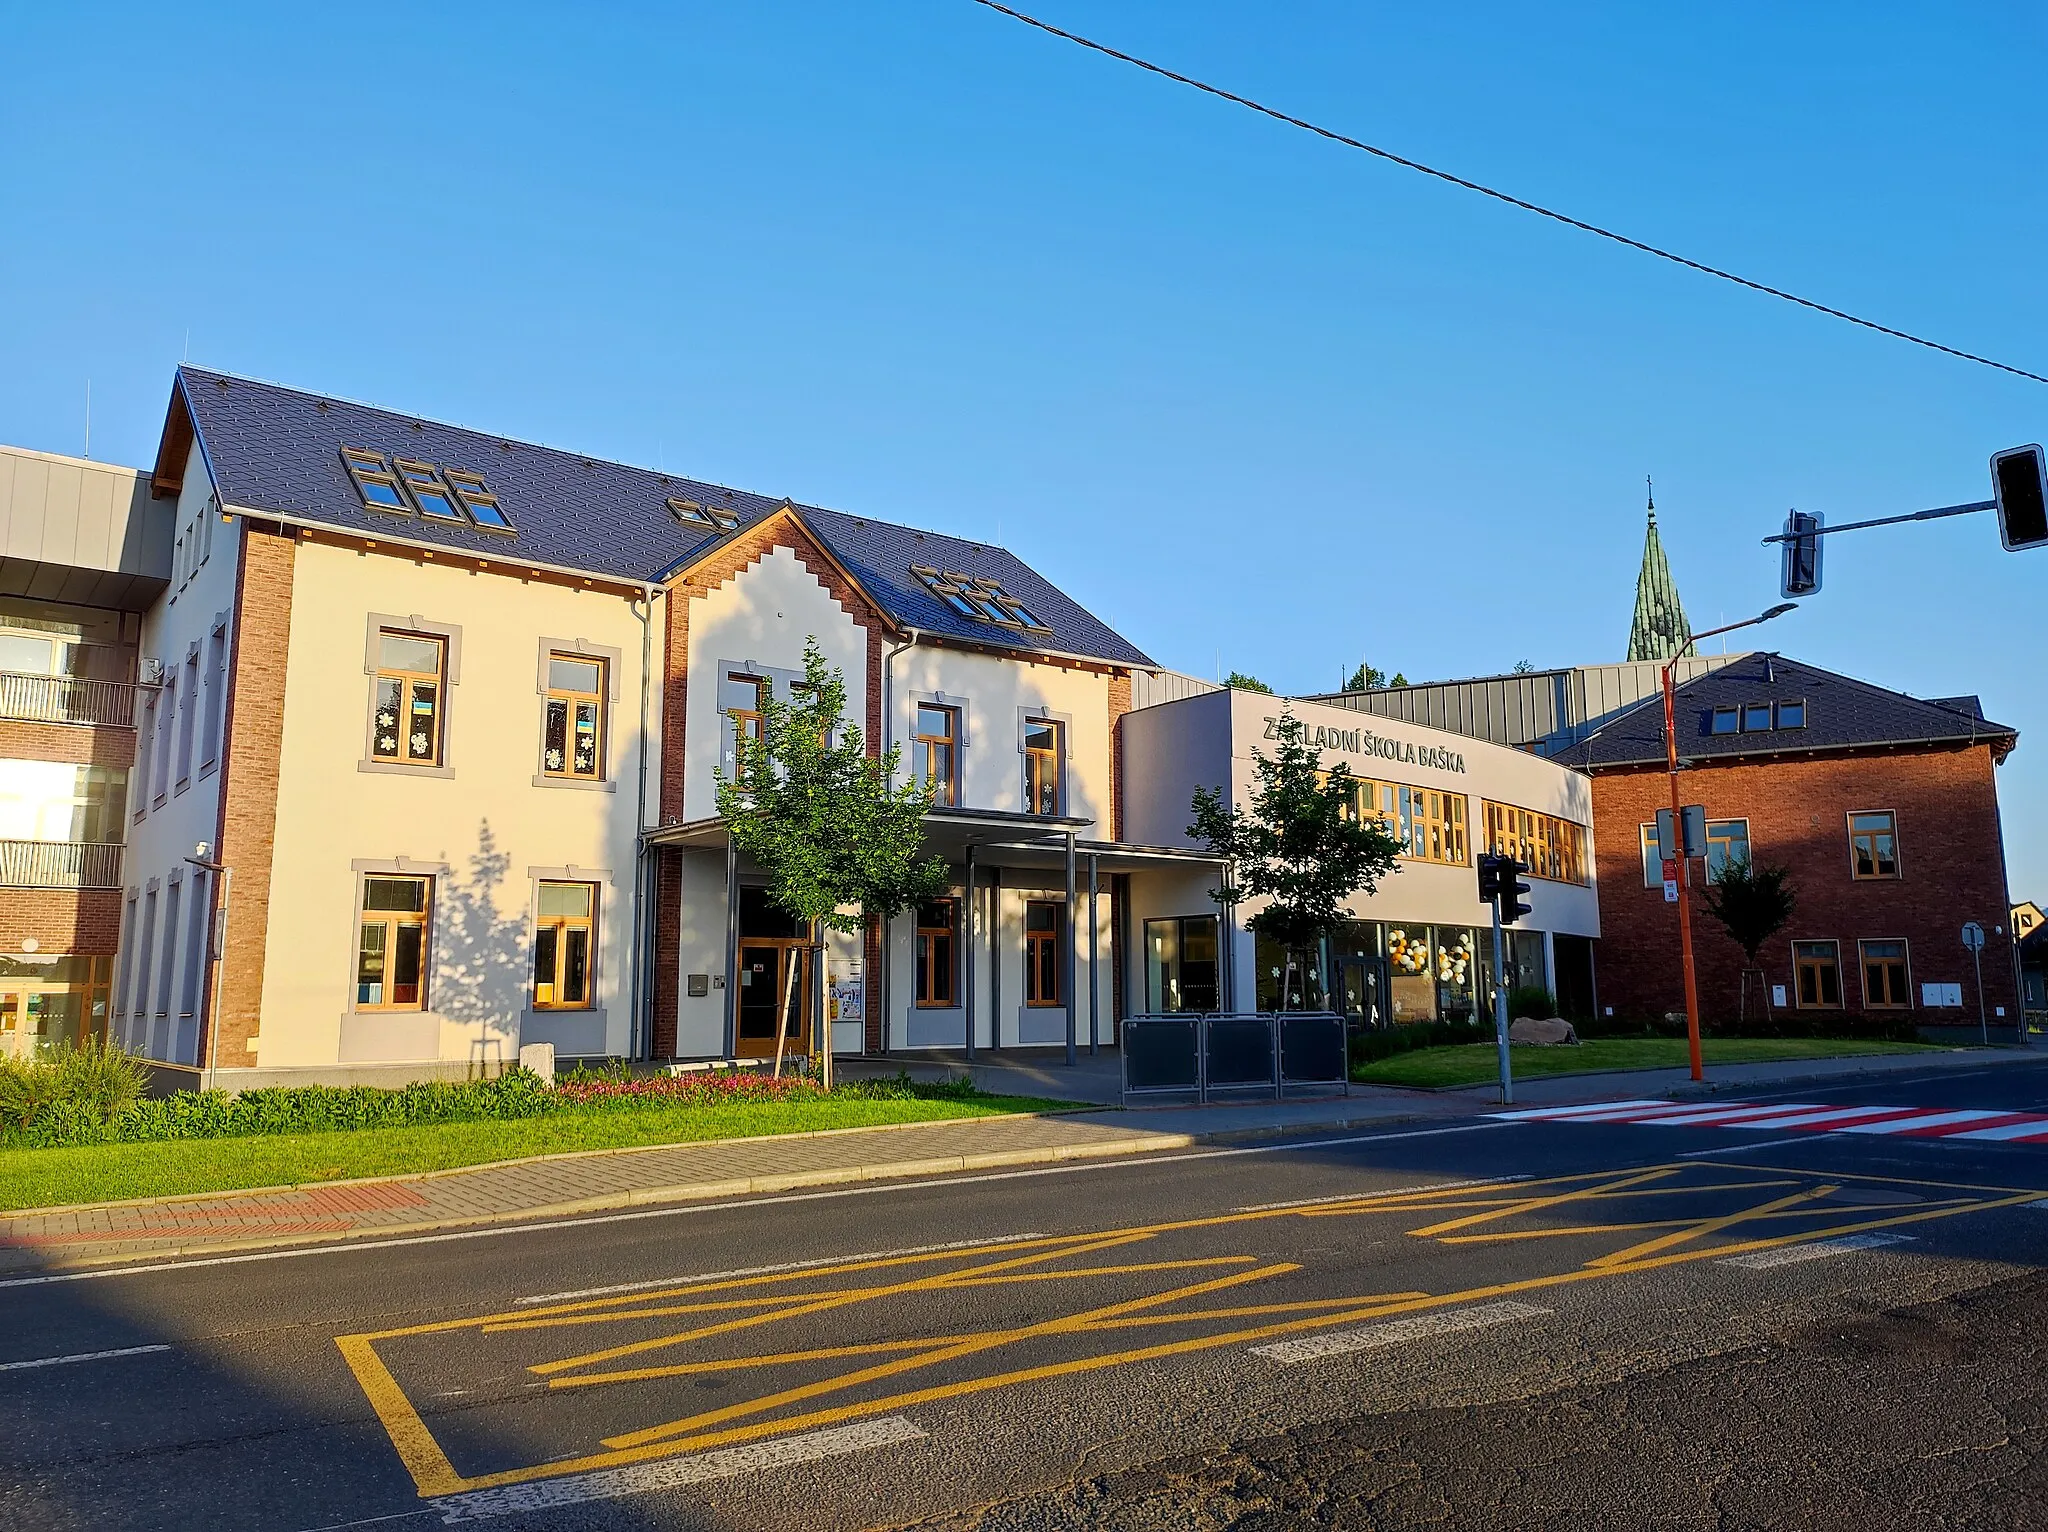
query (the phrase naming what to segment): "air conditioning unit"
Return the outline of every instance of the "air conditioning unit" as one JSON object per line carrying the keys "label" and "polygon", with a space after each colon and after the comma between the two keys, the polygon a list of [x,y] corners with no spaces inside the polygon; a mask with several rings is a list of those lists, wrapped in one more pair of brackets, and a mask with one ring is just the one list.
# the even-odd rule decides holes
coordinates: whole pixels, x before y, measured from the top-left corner
{"label": "air conditioning unit", "polygon": [[140,661],[140,683],[148,685],[157,686],[163,683],[165,665],[161,659],[153,657],[143,657]]}

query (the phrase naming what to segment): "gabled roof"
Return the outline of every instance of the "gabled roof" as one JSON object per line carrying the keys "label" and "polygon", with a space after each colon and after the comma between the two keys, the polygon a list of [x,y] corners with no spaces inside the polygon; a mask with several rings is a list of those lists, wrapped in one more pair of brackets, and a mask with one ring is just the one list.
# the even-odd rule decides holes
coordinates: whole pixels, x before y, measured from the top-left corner
{"label": "gabled roof", "polygon": [[[1987,720],[1973,698],[1919,699],[1771,653],[1759,652],[1690,680],[1675,689],[1675,734],[1680,759],[1698,761],[1914,745],[1988,743],[2001,762],[2018,741],[2015,729]],[[1665,764],[1662,697],[1651,697],[1555,755],[1559,763],[1591,770]],[[1765,703],[1804,702],[1804,727],[1715,734],[1709,729],[1714,709]]]}
{"label": "gabled roof", "polygon": [[[786,507],[895,623],[989,648],[1074,656],[1151,669],[1150,658],[1005,549],[555,449],[231,375],[180,367],[153,481],[159,493],[176,492],[186,443],[195,436],[224,506],[400,544],[450,549],[513,565],[524,564],[631,583],[658,581],[699,562]],[[479,474],[517,530],[513,536],[366,507],[342,459],[344,446]],[[943,603],[911,574],[913,564],[993,580],[1032,609],[1051,633],[1029,633],[964,617]],[[739,518],[735,532],[702,530],[679,523],[667,504],[673,497]]]}

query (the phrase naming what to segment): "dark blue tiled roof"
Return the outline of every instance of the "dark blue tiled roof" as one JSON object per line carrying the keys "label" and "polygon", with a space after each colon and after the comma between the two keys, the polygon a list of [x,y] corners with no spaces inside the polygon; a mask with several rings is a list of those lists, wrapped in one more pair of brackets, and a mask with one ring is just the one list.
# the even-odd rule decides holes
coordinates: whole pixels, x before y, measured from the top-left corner
{"label": "dark blue tiled roof", "polygon": [[[652,580],[706,552],[727,534],[696,531],[677,522],[666,503],[675,497],[739,516],[742,532],[790,502],[251,380],[182,366],[177,380],[223,504],[349,531],[635,582]],[[1151,666],[1147,656],[1004,549],[816,507],[794,504],[796,513],[889,616],[906,627],[1025,652],[1050,650],[1136,666]],[[518,530],[514,537],[372,510],[364,505],[340,457],[344,445],[480,474]],[[913,564],[995,579],[1053,630],[1049,636],[1031,635],[966,618],[946,606],[909,572]]]}
{"label": "dark blue tiled roof", "polygon": [[[1680,759],[1703,760],[1930,743],[1988,742],[2001,760],[2017,741],[2016,730],[1986,719],[1975,696],[1925,701],[1774,654],[1759,652],[1699,676],[1675,688],[1675,734]],[[1562,764],[1590,770],[1666,762],[1662,698],[1652,697],[1553,757]],[[1713,709],[1762,703],[1805,702],[1805,724],[1803,728],[1714,734],[1709,730]]]}

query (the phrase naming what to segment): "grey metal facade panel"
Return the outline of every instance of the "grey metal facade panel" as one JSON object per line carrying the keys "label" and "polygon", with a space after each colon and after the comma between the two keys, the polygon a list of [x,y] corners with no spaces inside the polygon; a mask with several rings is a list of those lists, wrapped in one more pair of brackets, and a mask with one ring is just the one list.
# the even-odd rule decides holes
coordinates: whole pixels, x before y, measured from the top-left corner
{"label": "grey metal facade panel", "polygon": [[1132,711],[1157,706],[1225,689],[1217,683],[1181,673],[1169,671],[1151,671],[1140,669],[1132,673]]}
{"label": "grey metal facade panel", "polygon": [[[9,579],[16,594],[52,592],[58,587],[91,588],[96,580],[66,580],[63,571],[114,578],[107,583],[119,589],[131,579],[167,583],[170,572],[174,507],[151,500],[146,476],[131,468],[0,446],[0,563],[12,567]],[[51,593],[46,599],[75,599]]]}
{"label": "grey metal facade panel", "polygon": [[[704,532],[677,523],[666,502],[687,499],[738,518],[741,532],[789,505],[887,613],[903,625],[1024,653],[1056,651],[1124,664],[1150,665],[1148,657],[1005,549],[568,452],[266,383],[185,367],[177,379],[223,503],[256,513],[308,520],[368,536],[392,538],[637,583],[652,580],[737,534]],[[480,474],[517,530],[512,538],[470,526],[372,510],[364,504],[341,458],[346,446]],[[1047,639],[957,615],[910,574],[913,563],[997,580],[1052,630]]]}

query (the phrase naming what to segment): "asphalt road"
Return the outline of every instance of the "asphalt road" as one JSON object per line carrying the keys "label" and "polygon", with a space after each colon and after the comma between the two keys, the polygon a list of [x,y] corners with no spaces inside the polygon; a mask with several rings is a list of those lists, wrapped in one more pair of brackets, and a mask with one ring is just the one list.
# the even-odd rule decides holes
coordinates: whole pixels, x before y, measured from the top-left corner
{"label": "asphalt road", "polygon": [[[31,1528],[549,1528],[1539,1526],[1840,1527],[2048,1525],[2039,1309],[2048,1291],[2048,1145],[1722,1128],[1480,1121],[1225,1150],[664,1209],[502,1230],[0,1282],[0,1526]],[[1800,1102],[2048,1111],[2048,1065],[1790,1092]]]}

